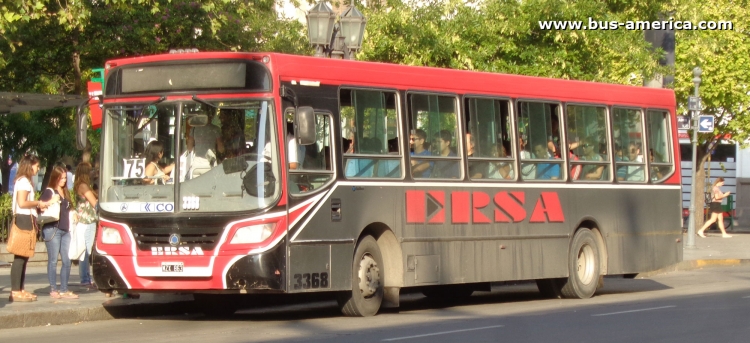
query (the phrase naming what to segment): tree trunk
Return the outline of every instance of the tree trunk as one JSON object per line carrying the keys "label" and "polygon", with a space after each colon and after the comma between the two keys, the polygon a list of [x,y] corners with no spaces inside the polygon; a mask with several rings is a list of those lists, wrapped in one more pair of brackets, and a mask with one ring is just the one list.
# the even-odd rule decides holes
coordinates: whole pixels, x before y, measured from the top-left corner
{"label": "tree trunk", "polygon": [[10,179],[10,171],[12,166],[7,163],[10,156],[7,151],[3,151],[2,156],[2,161],[0,161],[0,170],[2,173],[2,180],[0,180],[2,183],[2,189],[0,190],[0,194],[7,193],[9,189]]}
{"label": "tree trunk", "polygon": [[42,181],[41,188],[43,190],[47,187],[49,187],[49,182],[51,175],[51,173],[59,156],[54,156],[54,158],[47,158],[47,163],[45,173]]}
{"label": "tree trunk", "polygon": [[[74,34],[73,43],[74,48],[73,57],[74,80],[75,84],[75,93],[79,94],[85,98],[89,97],[86,87],[84,87],[84,82],[82,78],[82,73],[80,67],[80,55],[78,49],[79,45],[78,42],[79,32],[76,30]],[[92,147],[90,140],[87,137],[87,142],[82,154],[82,162],[90,162],[91,157]]]}

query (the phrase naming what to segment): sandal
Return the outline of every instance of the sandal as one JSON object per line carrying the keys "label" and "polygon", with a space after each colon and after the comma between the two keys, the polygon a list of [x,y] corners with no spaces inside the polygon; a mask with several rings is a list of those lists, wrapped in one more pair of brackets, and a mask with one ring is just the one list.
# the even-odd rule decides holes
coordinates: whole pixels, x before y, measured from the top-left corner
{"label": "sandal", "polygon": [[37,301],[37,297],[38,298],[36,294],[30,293],[24,290],[20,291],[27,296],[31,297],[33,301]]}
{"label": "sandal", "polygon": [[67,291],[63,293],[61,293],[59,294],[61,298],[68,299],[77,299],[80,297],[71,291]]}
{"label": "sandal", "polygon": [[61,294],[57,291],[51,291],[50,293],[50,297],[54,299],[59,299],[61,298]]}
{"label": "sandal", "polygon": [[35,300],[27,293],[22,292],[24,291],[12,291],[10,296],[9,297],[9,301],[10,303],[15,302],[31,302]]}

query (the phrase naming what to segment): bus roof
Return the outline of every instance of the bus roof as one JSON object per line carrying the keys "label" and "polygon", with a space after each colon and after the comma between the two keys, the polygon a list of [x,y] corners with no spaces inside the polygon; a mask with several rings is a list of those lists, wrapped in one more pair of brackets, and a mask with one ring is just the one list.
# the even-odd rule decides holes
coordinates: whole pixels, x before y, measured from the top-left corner
{"label": "bus roof", "polygon": [[458,70],[443,68],[411,66],[374,62],[339,60],[305,56],[271,53],[202,52],[198,53],[164,54],[113,60],[107,62],[107,68],[131,64],[150,63],[204,59],[251,59],[260,61],[265,56],[270,57],[269,67],[275,78],[280,77],[282,81],[316,81],[322,84],[392,88],[406,90],[501,96],[519,98],[560,100],[567,102],[598,103],[602,104],[661,108],[673,110],[676,104],[674,92],[669,89],[641,87],[602,83],[473,71]]}

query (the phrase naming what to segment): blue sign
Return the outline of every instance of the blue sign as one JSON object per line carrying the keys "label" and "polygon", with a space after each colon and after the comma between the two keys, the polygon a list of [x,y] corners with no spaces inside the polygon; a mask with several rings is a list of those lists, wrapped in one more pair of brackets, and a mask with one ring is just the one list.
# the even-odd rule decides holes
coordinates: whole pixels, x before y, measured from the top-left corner
{"label": "blue sign", "polygon": [[698,125],[698,132],[703,133],[712,133],[714,130],[714,124],[715,118],[714,116],[702,115],[703,116],[699,116]]}

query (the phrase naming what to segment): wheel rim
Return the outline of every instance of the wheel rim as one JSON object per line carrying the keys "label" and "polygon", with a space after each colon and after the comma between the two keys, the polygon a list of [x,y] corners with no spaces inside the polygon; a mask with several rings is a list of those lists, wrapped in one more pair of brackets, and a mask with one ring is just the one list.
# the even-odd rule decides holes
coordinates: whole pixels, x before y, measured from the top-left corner
{"label": "wheel rim", "polygon": [[369,254],[365,254],[360,261],[358,274],[359,278],[359,286],[362,296],[366,298],[370,297],[376,293],[380,285],[379,270],[377,263],[373,257]]}
{"label": "wheel rim", "polygon": [[594,250],[590,245],[586,244],[580,248],[578,255],[577,264],[577,274],[580,281],[584,284],[590,284],[594,280],[595,276],[595,264],[596,262]]}

